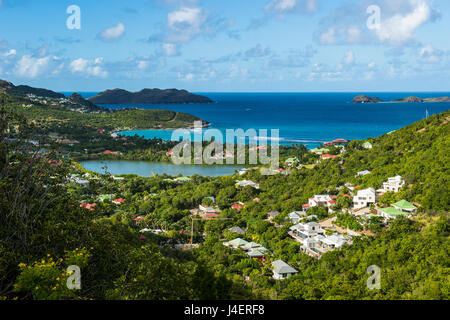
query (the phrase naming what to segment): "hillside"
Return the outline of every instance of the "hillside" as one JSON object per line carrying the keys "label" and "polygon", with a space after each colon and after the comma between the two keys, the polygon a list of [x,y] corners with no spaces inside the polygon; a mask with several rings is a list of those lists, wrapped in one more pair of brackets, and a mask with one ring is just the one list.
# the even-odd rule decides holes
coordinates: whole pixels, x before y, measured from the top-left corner
{"label": "hillside", "polygon": [[213,101],[206,97],[190,93],[185,90],[169,89],[165,90],[155,89],[144,89],[138,92],[131,92],[121,89],[115,89],[113,90],[109,90],[102,92],[95,96],[88,99],[90,101],[97,104],[153,104],[196,103],[211,103]]}
{"label": "hillside", "polygon": [[[341,156],[331,160],[324,160],[301,147],[285,147],[286,156],[296,156],[303,163],[314,160],[315,166],[292,168],[289,175],[264,176],[257,170],[249,170],[245,175],[213,178],[194,176],[182,183],[174,183],[166,176],[156,175],[148,179],[125,174],[120,181],[115,177],[88,172],[72,161],[49,152],[32,153],[27,144],[11,143],[15,132],[28,133],[27,139],[33,138],[23,119],[9,112],[22,110],[16,107],[1,111],[0,175],[0,299],[121,299],[125,300],[146,299],[300,299],[449,299],[449,267],[448,263],[449,231],[449,180],[450,110],[380,137],[367,139],[373,144],[373,149],[364,149],[361,141],[351,141]],[[365,188],[378,188],[388,178],[399,174],[405,178],[407,184],[397,193],[388,192],[378,200],[381,207],[402,199],[417,203],[420,212],[410,219],[399,218],[384,225],[376,219],[365,224],[348,214],[345,218],[361,228],[368,228],[373,234],[354,237],[352,243],[323,254],[319,261],[300,251],[301,245],[287,234],[293,224],[287,219],[290,212],[301,210],[303,204],[316,194],[336,195],[337,200],[332,213],[321,207],[310,208],[309,214],[315,214],[319,222],[338,217],[352,201],[343,196],[351,191],[341,186],[348,183]],[[262,260],[252,258],[244,251],[224,246],[222,242],[236,239],[238,235],[230,231],[233,226],[245,230],[241,237],[267,248]],[[211,196],[221,211],[220,216],[228,220],[203,219],[192,224],[190,209],[211,204]],[[83,271],[82,289],[75,294],[64,286],[67,276],[64,269],[73,264],[79,265]],[[285,260],[299,272],[284,281],[273,280],[271,262]],[[366,285],[367,267],[376,264],[381,270],[381,290],[369,290]],[[256,181],[261,188],[236,188],[236,178]],[[187,252],[176,250],[176,246],[189,243],[192,231],[196,248]],[[33,113],[20,113],[33,120],[48,107]],[[91,121],[99,121],[110,114],[89,115]],[[271,223],[267,219],[267,214],[276,210],[280,213]],[[355,174],[362,170],[371,170],[370,174],[360,177]],[[231,206],[238,202],[244,203],[239,211]],[[81,116],[70,124],[84,128],[79,123]],[[81,178],[89,182],[88,186],[79,184]],[[88,132],[88,139],[101,137]],[[172,114],[160,114],[168,120]],[[74,128],[64,127],[67,133]]]}
{"label": "hillside", "polygon": [[30,95],[58,99],[64,99],[65,97],[64,95],[50,90],[39,88],[34,88],[29,86],[23,85],[16,86],[10,82],[6,81],[0,79],[0,90],[4,91],[9,94],[14,96],[23,97]]}

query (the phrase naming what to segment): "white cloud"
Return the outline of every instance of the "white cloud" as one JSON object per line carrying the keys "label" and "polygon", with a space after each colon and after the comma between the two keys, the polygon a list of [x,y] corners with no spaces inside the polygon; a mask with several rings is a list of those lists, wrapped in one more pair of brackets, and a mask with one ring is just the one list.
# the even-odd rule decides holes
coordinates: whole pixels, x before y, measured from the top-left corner
{"label": "white cloud", "polygon": [[412,8],[412,11],[404,15],[400,14],[396,14],[389,18],[381,22],[380,28],[376,29],[376,35],[380,41],[395,45],[401,45],[413,39],[415,30],[423,24],[430,20],[432,15],[432,11],[427,0],[408,0]]}
{"label": "white cloud", "polygon": [[108,41],[117,39],[123,36],[123,35],[125,31],[125,26],[123,23],[119,22],[116,26],[109,28],[99,34],[98,37],[104,40],[108,40]]}
{"label": "white cloud", "polygon": [[15,70],[16,75],[27,78],[35,78],[40,75],[44,73],[50,65],[51,61],[51,57],[47,56],[48,57],[36,58],[29,55],[25,55],[17,62]]}
{"label": "white cloud", "polygon": [[442,52],[438,50],[436,50],[430,45],[426,45],[419,49],[419,56],[421,61],[427,63],[437,63],[441,62]]}
{"label": "white cloud", "polygon": [[169,42],[186,42],[190,40],[197,35],[201,33],[201,28],[206,20],[206,16],[203,12],[201,8],[193,8],[183,7],[175,11],[170,12],[168,15],[168,26],[171,32],[172,32],[169,38]]}
{"label": "white cloud", "polygon": [[178,55],[177,45],[172,43],[163,43],[162,46],[163,51],[164,55],[169,56],[174,56]]}
{"label": "white cloud", "polygon": [[319,41],[321,44],[330,45],[335,43],[336,42],[335,35],[335,28],[331,27],[324,32],[320,35]]}
{"label": "white cloud", "polygon": [[[434,6],[432,0],[360,0],[355,3],[345,5],[332,9],[329,15],[324,17],[320,22],[319,30],[316,33],[317,41],[324,45],[330,45],[374,43],[392,46],[399,46],[412,43],[415,39],[415,34],[418,28],[428,22],[436,20],[440,15],[439,8]],[[370,17],[367,13],[366,8],[373,3],[377,4],[380,8],[381,15],[379,28],[371,30],[367,27],[367,21]]]}
{"label": "white cloud", "polygon": [[6,53],[2,55],[7,58],[14,57],[16,56],[17,52],[15,49],[11,49]]}
{"label": "white cloud", "polygon": [[97,58],[93,60],[88,60],[81,58],[74,60],[70,63],[70,69],[72,73],[78,73],[86,75],[95,77],[104,78],[108,76],[108,72],[104,70],[102,66],[103,62],[103,58]]}
{"label": "white cloud", "polygon": [[346,65],[350,65],[354,64],[355,60],[354,52],[350,50],[346,52],[343,59],[343,63]]}
{"label": "white cloud", "polygon": [[317,11],[317,0],[271,0],[265,7],[265,11],[269,13],[274,13],[282,15],[286,13],[293,12],[309,13]]}

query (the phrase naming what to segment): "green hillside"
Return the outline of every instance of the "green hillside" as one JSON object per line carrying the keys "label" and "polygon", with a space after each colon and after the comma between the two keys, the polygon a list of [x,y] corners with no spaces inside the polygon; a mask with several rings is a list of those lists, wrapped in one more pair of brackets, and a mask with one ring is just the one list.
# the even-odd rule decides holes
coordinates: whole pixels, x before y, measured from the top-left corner
{"label": "green hillside", "polygon": [[[195,176],[182,183],[177,183],[165,176],[146,178],[129,175],[118,181],[109,175],[89,174],[69,159],[60,159],[54,151],[43,154],[23,141],[32,138],[28,118],[35,120],[52,116],[50,110],[55,121],[75,121],[65,112],[40,106],[27,111],[17,107],[0,108],[0,296],[6,299],[322,299],[449,299],[450,268],[448,256],[449,244],[449,110],[382,137],[369,139],[374,147],[368,151],[362,147],[363,141],[351,141],[340,158],[322,161],[316,165],[292,169],[289,175],[262,176],[257,170],[251,170],[243,176],[210,178]],[[285,219],[290,212],[300,210],[311,196],[325,193],[336,196],[335,214],[319,207],[309,209],[321,221],[337,217],[337,224],[368,233],[354,238],[352,243],[322,255],[320,261],[300,252],[300,244],[287,234],[292,223]],[[344,196],[351,191],[341,187],[347,183],[378,189],[386,178],[402,174],[407,184],[397,193],[388,192],[378,201],[380,206],[389,205],[403,199],[417,204],[419,213],[410,219],[399,218],[384,225],[377,218],[365,223],[341,211],[349,206],[350,200]],[[214,198],[223,220],[196,220],[192,236],[198,248],[186,251],[176,250],[175,245],[190,243],[192,222],[190,210],[200,205],[213,206],[210,197]],[[245,232],[241,237],[264,246],[267,250],[263,260],[251,258],[243,251],[225,247],[222,243],[238,237],[228,229],[237,225]],[[299,272],[287,280],[277,281],[272,278],[271,262],[280,259],[288,263]],[[68,276],[65,270],[70,265],[80,266],[82,274],[82,290],[70,290],[65,286]],[[369,290],[366,285],[369,265],[380,266],[381,290]],[[260,189],[236,187],[236,179],[247,179],[259,183]],[[291,150],[301,160],[313,157],[305,148]],[[157,112],[149,118],[170,120],[173,114]],[[274,220],[277,225],[267,221],[267,214],[275,209],[281,213]],[[107,125],[106,115],[94,115],[89,119]],[[372,170],[371,174],[361,177],[354,177],[360,170]],[[88,186],[75,183],[74,178],[88,179]],[[243,203],[241,211],[230,207],[238,202]],[[159,230],[163,233],[140,232],[145,229]]]}

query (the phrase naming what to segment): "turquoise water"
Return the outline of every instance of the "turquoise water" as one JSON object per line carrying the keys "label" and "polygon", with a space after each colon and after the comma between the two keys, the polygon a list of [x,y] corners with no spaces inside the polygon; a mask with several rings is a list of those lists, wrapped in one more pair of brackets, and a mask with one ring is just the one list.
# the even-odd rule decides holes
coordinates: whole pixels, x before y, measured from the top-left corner
{"label": "turquoise water", "polygon": [[[376,137],[388,132],[398,129],[424,118],[428,109],[429,114],[439,113],[449,109],[450,103],[399,103],[355,104],[351,103],[353,97],[361,93],[198,93],[210,97],[216,103],[208,104],[134,105],[103,105],[113,109],[129,107],[137,107],[147,109],[165,109],[188,113],[210,122],[212,128],[218,129],[225,135],[225,130],[241,128],[245,130],[252,128],[256,130],[263,129],[271,129],[279,129],[280,144],[302,143],[311,149],[321,143],[339,138],[344,138],[349,140]],[[450,96],[450,92],[426,93],[366,93],[370,96],[376,96],[385,101],[416,95],[423,98],[429,97]],[[165,130],[124,131],[124,135],[138,135],[147,138],[161,138],[167,140],[171,139],[172,132]],[[93,93],[84,93],[86,97]]]}
{"label": "turquoise water", "polygon": [[177,165],[170,163],[155,163],[144,161],[134,161],[118,160],[98,161],[95,160],[91,161],[84,161],[80,163],[85,169],[103,174],[103,173],[108,172],[113,175],[130,174],[135,174],[144,177],[150,177],[154,174],[160,175],[165,174],[173,176],[183,175],[184,176],[200,175],[213,177],[230,175],[234,174],[235,170],[240,170],[243,166],[209,166],[187,165]]}

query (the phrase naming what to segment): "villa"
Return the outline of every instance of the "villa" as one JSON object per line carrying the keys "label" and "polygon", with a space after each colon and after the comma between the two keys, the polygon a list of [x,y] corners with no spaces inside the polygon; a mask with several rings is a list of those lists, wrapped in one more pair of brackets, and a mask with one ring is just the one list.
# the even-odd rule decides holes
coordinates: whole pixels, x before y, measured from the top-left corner
{"label": "villa", "polygon": [[329,205],[329,201],[332,201],[332,198],[328,195],[314,195],[314,197],[309,199],[308,203],[310,207],[328,207]]}
{"label": "villa", "polygon": [[119,205],[123,203],[124,203],[125,200],[122,198],[118,198],[120,199],[116,199],[112,201],[114,204],[118,204]]}
{"label": "villa", "polygon": [[316,148],[311,150],[309,150],[313,153],[317,155],[320,155],[325,154],[329,152],[329,149],[327,148]]}
{"label": "villa", "polygon": [[299,222],[301,220],[302,216],[304,216],[306,215],[305,212],[298,211],[294,211],[294,212],[289,213],[288,217],[291,223],[295,224]]}
{"label": "villa", "polygon": [[269,250],[266,248],[257,243],[253,242],[247,242],[247,241],[240,238],[237,238],[233,240],[228,242],[225,242],[222,244],[228,247],[232,247],[234,249],[241,249],[245,251],[248,256],[252,258],[256,258],[262,260],[265,255]]}
{"label": "villa", "polygon": [[83,179],[74,175],[73,174],[71,178],[69,178],[69,181],[73,182],[80,185],[84,187],[88,187],[90,182],[88,181],[90,180]]}
{"label": "villa", "polygon": [[300,162],[300,160],[296,157],[291,157],[293,158],[289,158],[285,161],[286,165],[291,166],[295,165],[295,164]]}
{"label": "villa", "polygon": [[397,209],[392,207],[387,207],[389,208],[381,208],[377,210],[379,215],[385,218],[386,220],[391,219],[395,219],[400,216],[403,216],[408,217],[409,215],[408,213]]}
{"label": "villa", "polygon": [[79,207],[84,208],[88,210],[93,211],[95,206],[96,206],[96,203],[88,204],[90,203],[83,203],[79,205],[81,206]]}
{"label": "villa", "polygon": [[200,206],[196,209],[194,209],[190,210],[191,214],[200,216],[203,218],[209,218],[214,217],[210,215],[214,215],[218,216],[221,212],[218,208],[211,207],[207,207],[202,205],[198,205]]}
{"label": "villa", "polygon": [[228,231],[241,235],[245,234],[245,230],[244,230],[241,228],[237,226],[233,227],[232,227],[228,229]]}
{"label": "villa", "polygon": [[353,199],[353,205],[355,209],[359,209],[364,208],[369,206],[369,204],[375,204],[376,200],[376,193],[375,189],[371,188],[366,188],[368,189],[360,190],[358,191],[356,196]]}
{"label": "villa", "polygon": [[244,168],[238,171],[239,176],[240,175],[244,175],[249,169],[248,168]]}
{"label": "villa", "polygon": [[228,242],[224,242],[223,244],[228,247],[231,247],[235,249],[238,249],[244,246],[250,244],[247,241],[240,238],[237,238],[233,240]]}
{"label": "villa", "polygon": [[291,227],[290,230],[291,230],[289,234],[296,240],[301,243],[304,243],[305,239],[312,238],[318,235],[324,235],[325,232],[320,226],[317,222],[310,222],[306,223],[300,223]]}
{"label": "villa", "polygon": [[252,181],[246,180],[237,180],[236,182],[236,186],[239,187],[244,187],[249,186],[256,189],[259,189],[260,185]]}
{"label": "villa", "polygon": [[371,173],[371,171],[367,170],[363,170],[365,171],[361,171],[357,173],[355,177],[358,177],[367,175]]}
{"label": "villa", "polygon": [[393,207],[401,211],[410,213],[411,214],[416,214],[417,212],[417,207],[411,203],[405,200],[402,200],[391,205]]}
{"label": "villa", "polygon": [[329,236],[319,235],[314,237],[305,239],[301,248],[303,252],[304,252],[315,258],[320,258],[322,254],[341,248],[345,244],[352,244],[351,238],[343,236],[342,234],[333,234]]}
{"label": "villa", "polygon": [[391,191],[397,193],[402,187],[405,183],[401,176],[398,176],[394,177],[388,178],[388,181],[383,183],[382,191],[383,189],[385,193]]}
{"label": "villa", "polygon": [[373,147],[373,145],[369,142],[365,142],[362,146],[363,148],[368,149],[372,149]]}
{"label": "villa", "polygon": [[378,213],[382,216],[387,219],[394,219],[398,217],[399,216],[411,217],[412,215],[417,213],[417,207],[405,200],[402,200],[393,204],[392,203],[392,207],[378,209]]}
{"label": "villa", "polygon": [[241,211],[244,207],[243,205],[238,203],[239,204],[233,204],[231,208],[236,210]]}
{"label": "villa", "polygon": [[273,270],[272,268],[273,274],[273,278],[277,280],[282,280],[288,278],[293,275],[297,273],[298,273],[298,271],[285,262],[281,260],[277,260],[277,261],[272,262]]}
{"label": "villa", "polygon": [[191,180],[191,178],[183,176],[184,177],[179,177],[174,179],[173,181],[179,183],[183,183],[192,181]]}
{"label": "villa", "polygon": [[269,212],[268,215],[268,220],[271,221],[277,216],[281,213],[278,211],[271,211],[273,212]]}
{"label": "villa", "polygon": [[321,159],[325,160],[337,158],[337,156],[335,155],[326,154],[322,154],[321,157]]}

